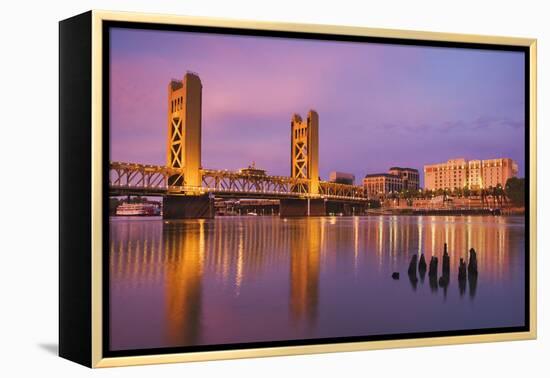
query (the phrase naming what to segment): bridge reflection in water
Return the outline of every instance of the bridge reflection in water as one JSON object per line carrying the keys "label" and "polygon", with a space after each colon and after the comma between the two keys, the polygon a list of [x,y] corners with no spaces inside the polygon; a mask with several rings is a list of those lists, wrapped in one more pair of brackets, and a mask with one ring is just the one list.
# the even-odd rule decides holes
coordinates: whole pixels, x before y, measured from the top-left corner
{"label": "bridge reflection in water", "polygon": [[[166,347],[328,337],[367,335],[522,325],[524,320],[524,227],[522,218],[504,217],[322,217],[283,219],[276,217],[224,217],[208,220],[187,220],[167,222],[157,218],[112,218],[110,222],[110,341],[112,350]],[[406,268],[412,254],[424,252],[428,261],[432,254],[441,256],[445,241],[449,246],[451,278],[446,291],[430,289],[428,282],[419,282],[414,291],[407,280],[392,281],[391,272],[399,270],[406,279]],[[479,276],[477,288],[460,288],[456,278],[459,260],[472,245],[478,252]]]}

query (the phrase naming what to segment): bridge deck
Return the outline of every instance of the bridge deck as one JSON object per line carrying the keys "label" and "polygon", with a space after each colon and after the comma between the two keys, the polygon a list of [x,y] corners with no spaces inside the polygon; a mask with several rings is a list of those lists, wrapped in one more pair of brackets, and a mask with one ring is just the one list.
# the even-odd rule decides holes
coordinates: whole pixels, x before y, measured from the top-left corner
{"label": "bridge deck", "polygon": [[182,175],[182,170],[173,169],[165,166],[117,162],[111,162],[109,169],[109,195],[140,195],[144,196],[175,195],[184,195],[200,193],[210,193],[220,197],[281,199],[288,198],[323,198],[335,200],[364,202],[368,200],[366,191],[362,186],[358,186],[322,181],[319,185],[319,194],[311,194],[304,191],[309,183],[309,179],[300,179],[284,176],[278,176],[260,175],[224,170],[201,169],[202,187],[176,186],[168,186],[169,177],[177,177]]}

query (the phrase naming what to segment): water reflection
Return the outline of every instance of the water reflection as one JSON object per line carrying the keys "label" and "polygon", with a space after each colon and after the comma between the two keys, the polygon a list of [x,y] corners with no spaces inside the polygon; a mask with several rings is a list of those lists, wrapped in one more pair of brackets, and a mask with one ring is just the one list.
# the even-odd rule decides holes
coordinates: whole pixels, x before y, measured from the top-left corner
{"label": "water reflection", "polygon": [[432,292],[436,292],[438,288],[437,278],[438,266],[438,257],[436,256],[431,256],[429,268],[429,279],[430,287]]}
{"label": "water reflection", "polygon": [[166,224],[162,229],[164,242],[167,247],[166,251],[167,257],[164,274],[165,303],[166,309],[164,313],[166,317],[166,338],[170,345],[193,345],[198,343],[200,339],[200,321],[202,305],[202,281],[204,258],[204,220],[197,221],[199,222],[188,225],[183,232],[172,224]]}
{"label": "water reflection", "polygon": [[458,280],[459,288],[459,292],[461,297],[463,296],[466,290],[466,280],[464,279],[460,279]]}
{"label": "water reflection", "polygon": [[[524,228],[522,218],[490,217],[393,217],[338,217],[295,219],[281,219],[277,217],[231,217],[208,220],[165,222],[158,218],[110,219],[110,236],[111,347],[116,350],[192,345],[360,335],[394,332],[420,332],[434,329],[475,328],[523,323],[523,264]],[[460,257],[467,261],[470,247],[476,247],[479,273],[465,280],[451,279],[458,273]],[[403,272],[408,272],[408,283],[391,279],[392,272]],[[417,321],[405,323],[400,315],[405,307]],[[469,299],[476,301],[476,307],[466,306],[462,300],[467,288]],[[437,315],[441,305],[451,314],[443,319]]]}
{"label": "water reflection", "polygon": [[[421,283],[424,283],[425,275],[426,275],[427,265],[424,254],[422,253],[420,256],[418,267],[420,278]],[[421,244],[420,240],[419,242],[419,246]]]}
{"label": "water reflection", "polygon": [[409,281],[414,291],[417,289],[418,280],[417,275],[417,265],[418,255],[414,254],[411,259],[410,264],[409,262],[408,273]]}
{"label": "water reflection", "polygon": [[476,294],[477,286],[477,275],[469,275],[468,279],[468,283],[470,298],[474,298]]}
{"label": "water reflection", "polygon": [[447,247],[447,243],[444,243],[444,247],[442,259],[442,276],[440,277],[438,282],[439,286],[443,289],[444,296],[446,299],[447,295],[447,289],[449,285],[450,281],[450,257],[448,253]]}
{"label": "water reflection", "polygon": [[304,228],[293,228],[291,231],[290,254],[290,312],[294,322],[303,322],[305,319],[308,327],[314,327],[316,322],[319,291],[319,281],[320,259],[321,241],[320,234],[319,219],[317,218],[305,223]]}

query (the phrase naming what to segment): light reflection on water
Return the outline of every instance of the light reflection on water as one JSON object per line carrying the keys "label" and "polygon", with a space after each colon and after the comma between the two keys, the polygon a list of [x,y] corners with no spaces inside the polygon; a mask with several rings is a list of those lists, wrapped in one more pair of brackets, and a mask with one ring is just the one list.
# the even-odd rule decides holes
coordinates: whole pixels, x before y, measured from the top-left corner
{"label": "light reflection on water", "polygon": [[[110,292],[111,346],[113,350],[347,336],[518,326],[524,323],[524,226],[522,217],[445,217],[382,216],[378,217],[321,217],[293,219],[281,219],[277,217],[220,217],[213,220],[163,221],[159,218],[112,218],[110,222]],[[424,253],[428,264],[432,254],[440,258],[438,277],[441,273],[441,255],[446,241],[450,257],[450,283],[443,288],[426,277],[414,282],[407,277],[407,267],[412,254]],[[458,262],[472,246],[478,251],[479,276],[477,281],[460,286],[457,278]],[[401,280],[394,281],[390,277],[393,271],[401,272]]]}

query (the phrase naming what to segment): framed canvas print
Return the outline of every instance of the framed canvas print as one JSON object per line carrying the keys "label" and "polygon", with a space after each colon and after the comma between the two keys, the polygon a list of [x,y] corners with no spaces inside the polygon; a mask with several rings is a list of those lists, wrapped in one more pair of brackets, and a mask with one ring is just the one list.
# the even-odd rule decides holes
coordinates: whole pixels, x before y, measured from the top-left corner
{"label": "framed canvas print", "polygon": [[529,39],[389,30],[336,26],[289,24],[93,11],[60,22],[60,355],[81,364],[96,367],[524,339],[536,338],[536,128],[536,40]]}

